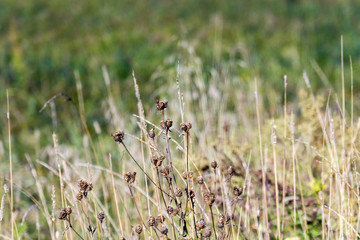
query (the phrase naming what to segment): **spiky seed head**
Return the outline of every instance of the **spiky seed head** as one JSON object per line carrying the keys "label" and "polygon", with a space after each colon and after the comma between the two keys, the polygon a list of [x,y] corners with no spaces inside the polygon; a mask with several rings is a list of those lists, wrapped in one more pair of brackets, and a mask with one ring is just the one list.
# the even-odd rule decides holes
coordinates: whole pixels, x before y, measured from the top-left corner
{"label": "spiky seed head", "polygon": [[97,214],[97,218],[100,222],[101,223],[102,223],[105,217],[105,213],[102,211],[101,211]]}
{"label": "spiky seed head", "polygon": [[66,214],[69,215],[72,213],[72,210],[70,206],[67,206],[66,209]]}
{"label": "spiky seed head", "polygon": [[59,219],[61,220],[65,220],[68,214],[67,215],[66,208],[62,208],[60,211],[58,218]]}
{"label": "spiky seed head", "polygon": [[79,190],[79,191],[76,197],[77,199],[77,200],[81,201],[83,197],[83,193],[82,190]]}
{"label": "spiky seed head", "polygon": [[141,234],[143,230],[142,226],[138,224],[137,226],[136,224],[135,231],[136,233],[140,235]]}
{"label": "spiky seed head", "polygon": [[125,135],[124,133],[125,132],[121,130],[117,131],[119,132],[113,133],[111,135],[113,138],[115,142],[117,142],[122,143]]}
{"label": "spiky seed head", "polygon": [[157,222],[155,218],[152,216],[150,216],[148,220],[148,225],[151,227],[156,227],[157,226]]}
{"label": "spiky seed head", "polygon": [[167,106],[168,102],[165,100],[162,101],[156,100],[156,106],[159,111],[161,111],[167,108]]}
{"label": "spiky seed head", "polygon": [[165,219],[165,216],[163,215],[158,215],[157,217],[157,221],[160,223],[164,223]]}
{"label": "spiky seed head", "polygon": [[235,196],[239,196],[243,193],[243,189],[240,187],[234,187],[233,190],[233,192]]}
{"label": "spiky seed head", "polygon": [[216,169],[218,165],[217,161],[212,161],[211,163],[211,167],[214,169]]}

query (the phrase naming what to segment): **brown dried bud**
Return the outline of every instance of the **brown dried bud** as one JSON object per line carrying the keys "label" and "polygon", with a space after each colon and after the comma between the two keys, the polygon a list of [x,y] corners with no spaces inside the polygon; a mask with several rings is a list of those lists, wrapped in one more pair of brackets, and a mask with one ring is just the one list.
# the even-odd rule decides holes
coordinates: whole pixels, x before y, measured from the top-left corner
{"label": "brown dried bud", "polygon": [[187,172],[185,170],[182,174],[183,179],[185,179],[186,181],[187,177]]}
{"label": "brown dried bud", "polygon": [[67,216],[66,208],[62,208],[60,211],[58,219],[63,220],[65,220]]}
{"label": "brown dried bud", "polygon": [[193,189],[190,189],[188,195],[189,193],[189,196],[190,198],[194,198],[195,197],[195,193]]}
{"label": "brown dried bud", "polygon": [[155,134],[154,127],[152,127],[148,134],[148,136],[152,139],[156,138],[155,137]]}
{"label": "brown dried bud", "polygon": [[175,193],[176,197],[181,198],[182,196],[182,190],[179,188],[178,188]]}
{"label": "brown dried bud", "polygon": [[110,135],[114,138],[115,143],[116,142],[122,143],[123,140],[125,135],[124,133],[125,132],[121,130],[117,132]]}
{"label": "brown dried bud", "polygon": [[166,128],[169,129],[172,127],[173,121],[169,119],[167,119],[165,123]]}
{"label": "brown dried bud", "polygon": [[172,208],[174,207],[168,206],[167,208],[167,212],[169,215],[173,214],[174,209]]}
{"label": "brown dried bud", "polygon": [[78,187],[83,190],[85,191],[87,189],[88,183],[87,182],[80,179],[78,182]]}
{"label": "brown dried bud", "polygon": [[208,227],[206,227],[204,231],[204,237],[206,238],[210,238],[211,234],[212,233],[210,228]]}
{"label": "brown dried bud", "polygon": [[87,192],[92,191],[93,187],[93,184],[91,183],[89,184],[88,185],[86,189]]}
{"label": "brown dried bud", "polygon": [[124,174],[124,178],[127,183],[130,184],[134,182],[134,180],[135,182],[136,172],[130,173],[132,172],[128,172]]}
{"label": "brown dried bud", "polygon": [[217,223],[217,227],[221,229],[224,227],[224,222],[219,222],[219,220]]}
{"label": "brown dried bud", "polygon": [[163,174],[161,175],[165,177],[169,175],[170,169],[168,165],[167,165],[165,166],[164,167],[164,168],[160,170],[160,173]]}
{"label": "brown dried bud", "polygon": [[152,216],[150,216],[148,220],[148,225],[151,227],[156,227],[157,225],[156,219]]}
{"label": "brown dried bud", "polygon": [[101,223],[102,223],[105,217],[105,215],[103,211],[101,211],[97,214],[97,218],[100,222]]}
{"label": "brown dried bud", "polygon": [[76,197],[77,199],[77,200],[81,201],[83,197],[83,193],[82,190],[79,190],[79,191]]}
{"label": "brown dried bud", "polygon": [[67,206],[65,210],[67,215],[70,215],[72,212],[72,210],[70,206]]}
{"label": "brown dried bud", "polygon": [[181,122],[180,127],[184,132],[188,133],[189,131],[192,127],[191,123],[185,124],[186,123],[182,123]]}
{"label": "brown dried bud", "polygon": [[164,225],[162,225],[159,230],[160,230],[161,234],[166,235],[168,234],[168,228]]}
{"label": "brown dried bud", "polygon": [[135,231],[136,233],[140,235],[141,234],[143,230],[142,226],[138,224],[137,226],[136,224]]}
{"label": "brown dried bud", "polygon": [[231,166],[230,166],[227,171],[227,173],[231,176],[233,176],[235,173],[235,169]]}
{"label": "brown dried bud", "polygon": [[223,214],[220,214],[218,220],[218,222],[225,223],[226,218],[225,217]]}
{"label": "brown dried bud", "polygon": [[217,168],[218,164],[217,161],[213,161],[212,163],[211,161],[211,166],[213,169]]}
{"label": "brown dried bud", "polygon": [[205,193],[203,197],[204,198],[204,202],[210,206],[211,207],[215,201],[215,194],[210,192],[209,193]]}
{"label": "brown dried bud", "polygon": [[202,176],[199,176],[197,179],[197,183],[201,185],[204,183],[204,180]]}
{"label": "brown dried bud", "polygon": [[156,100],[156,106],[159,111],[161,111],[165,109],[166,107],[167,109],[167,105],[169,103],[165,100],[162,101]]}
{"label": "brown dried bud", "polygon": [[157,220],[159,223],[164,223],[165,219],[165,216],[163,215],[158,215]]}
{"label": "brown dried bud", "polygon": [[188,176],[191,180],[193,177],[193,172],[191,171],[189,171]]}
{"label": "brown dried bud", "polygon": [[197,223],[194,225],[196,225],[196,229],[199,231],[200,231],[206,227],[206,223],[205,223],[204,219],[201,219],[195,222]]}
{"label": "brown dried bud", "polygon": [[233,189],[233,193],[235,196],[239,196],[243,193],[243,189],[240,187],[234,187]]}
{"label": "brown dried bud", "polygon": [[156,167],[157,167],[161,166],[163,161],[165,157],[163,156],[158,157],[156,156],[152,156],[151,161],[154,165]]}

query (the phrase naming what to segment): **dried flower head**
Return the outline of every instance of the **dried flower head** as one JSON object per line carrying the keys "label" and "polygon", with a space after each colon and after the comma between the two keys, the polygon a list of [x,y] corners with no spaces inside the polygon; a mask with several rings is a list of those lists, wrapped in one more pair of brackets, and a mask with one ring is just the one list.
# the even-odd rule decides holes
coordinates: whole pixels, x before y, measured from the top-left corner
{"label": "dried flower head", "polygon": [[197,183],[201,185],[204,183],[204,180],[202,176],[199,176],[197,179]]}
{"label": "dried flower head", "polygon": [[134,182],[134,180],[135,182],[136,172],[130,173],[132,172],[128,172],[124,174],[124,178],[127,183],[130,184]]}
{"label": "dried flower head", "polygon": [[152,216],[150,216],[148,220],[148,225],[151,227],[156,227],[157,226],[157,222],[155,218]]}
{"label": "dried flower head", "polygon": [[58,218],[58,219],[63,220],[65,220],[68,214],[67,213],[66,208],[62,208],[60,211]]}
{"label": "dried flower head", "polygon": [[167,165],[165,166],[164,167],[164,168],[160,170],[160,173],[163,174],[161,175],[165,177],[169,175],[170,169],[168,165]]}
{"label": "dried flower head", "polygon": [[165,216],[163,215],[158,215],[157,217],[157,221],[160,223],[164,223],[165,219]]}
{"label": "dried flower head", "polygon": [[86,190],[88,185],[88,183],[87,182],[82,180],[81,178],[78,182],[78,187],[82,190]]}
{"label": "dried flower head", "polygon": [[124,133],[125,132],[121,130],[117,132],[110,135],[114,138],[115,143],[116,142],[122,143],[123,140],[125,135]]}
{"label": "dried flower head", "polygon": [[87,192],[92,191],[93,187],[93,184],[91,183],[90,182],[87,186],[86,190]]}
{"label": "dried flower head", "polygon": [[181,122],[180,127],[184,132],[188,133],[191,128],[192,128],[192,124],[191,123],[185,124],[186,123],[182,123]]}
{"label": "dried flower head", "polygon": [[231,176],[233,176],[235,173],[235,169],[231,166],[227,169],[227,173]]}
{"label": "dried flower head", "polygon": [[155,138],[155,134],[154,127],[152,127],[149,132],[148,135],[151,139],[154,139]]}
{"label": "dried flower head", "polygon": [[206,224],[203,218],[199,219],[201,220],[196,221],[196,224],[195,225],[197,230],[200,231],[206,227]]}
{"label": "dried flower head", "polygon": [[72,210],[70,206],[67,206],[65,209],[67,215],[70,215],[72,212]]}
{"label": "dried flower head", "polygon": [[103,211],[101,211],[97,214],[97,218],[100,222],[101,224],[105,218],[105,215]]}
{"label": "dried flower head", "polygon": [[206,238],[210,238],[211,234],[212,233],[210,228],[208,227],[206,227],[204,231],[204,237]]}
{"label": "dried flower head", "polygon": [[195,193],[193,189],[191,187],[189,191],[186,187],[185,189],[185,193],[186,192],[189,198],[194,198],[195,197]]}
{"label": "dried flower head", "polygon": [[234,187],[233,190],[233,192],[235,196],[239,196],[243,193],[243,189],[240,187]]}
{"label": "dried flower head", "polygon": [[80,189],[76,197],[77,199],[77,200],[81,201],[83,197],[83,191],[81,190]]}
{"label": "dried flower head", "polygon": [[161,234],[166,235],[168,234],[168,228],[164,225],[162,225],[159,230],[160,230]]}
{"label": "dried flower head", "polygon": [[159,111],[161,111],[167,108],[167,106],[168,102],[165,100],[162,101],[156,100],[156,106]]}
{"label": "dried flower head", "polygon": [[182,191],[179,187],[175,192],[176,197],[181,198],[182,196]]}
{"label": "dried flower head", "polygon": [[212,161],[211,163],[211,167],[214,169],[216,169],[218,165],[217,161]]}
{"label": "dried flower head", "polygon": [[205,193],[203,197],[204,198],[204,202],[211,207],[215,201],[215,194],[210,192],[209,193]]}
{"label": "dried flower head", "polygon": [[152,156],[151,161],[154,165],[156,167],[157,167],[161,166],[163,161],[165,158],[164,156],[156,157],[158,156]]}
{"label": "dried flower head", "polygon": [[170,215],[172,215],[174,211],[173,207],[169,206],[167,208],[167,213]]}
{"label": "dried flower head", "polygon": [[137,234],[141,234],[143,230],[142,226],[138,224],[137,226],[136,224],[135,231]]}

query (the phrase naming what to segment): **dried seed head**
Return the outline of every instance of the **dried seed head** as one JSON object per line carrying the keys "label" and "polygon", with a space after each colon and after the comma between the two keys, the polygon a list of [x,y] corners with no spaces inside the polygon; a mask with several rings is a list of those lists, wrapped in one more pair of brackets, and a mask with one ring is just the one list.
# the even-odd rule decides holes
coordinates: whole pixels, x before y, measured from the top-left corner
{"label": "dried seed head", "polygon": [[78,187],[82,190],[86,190],[88,185],[88,183],[87,182],[80,179],[78,182]]}
{"label": "dried seed head", "polygon": [[224,222],[219,222],[219,220],[217,223],[217,227],[221,229],[224,227]]}
{"label": "dried seed head", "polygon": [[173,121],[169,119],[167,119],[166,122],[166,128],[169,129],[172,127]]}
{"label": "dried seed head", "polygon": [[193,172],[191,171],[189,171],[188,176],[191,180],[193,177]]}
{"label": "dried seed head", "polygon": [[161,175],[165,177],[169,175],[170,169],[168,165],[167,165],[165,166],[164,167],[164,168],[160,170],[160,173],[163,174]]}
{"label": "dried seed head", "polygon": [[218,222],[225,223],[226,219],[224,215],[222,214],[220,214],[218,220]]}
{"label": "dried seed head", "polygon": [[211,161],[211,166],[213,169],[217,168],[218,164],[217,161],[213,161],[212,163]]}
{"label": "dried seed head", "polygon": [[65,220],[67,216],[66,208],[62,208],[60,211],[58,218],[58,219],[63,220]]}
{"label": "dried seed head", "polygon": [[205,193],[203,197],[204,198],[204,202],[211,207],[215,201],[215,194],[210,192],[209,193]]}
{"label": "dried seed head", "polygon": [[160,230],[161,234],[166,235],[168,234],[168,228],[164,225],[162,225],[159,230]]}
{"label": "dried seed head", "polygon": [[209,238],[210,238],[211,234],[212,233],[210,228],[208,227],[206,227],[204,231],[204,237]]}
{"label": "dried seed head", "polygon": [[66,214],[69,215],[72,213],[72,210],[70,206],[67,206],[65,212],[66,210]]}
{"label": "dried seed head", "polygon": [[165,219],[165,216],[163,215],[158,215],[157,220],[159,223],[164,223]]}
{"label": "dried seed head", "polygon": [[197,183],[201,185],[204,183],[204,180],[202,176],[199,176],[197,179]]}
{"label": "dried seed head", "polygon": [[150,216],[148,220],[148,225],[151,227],[156,227],[157,225],[156,219],[152,216]]}
{"label": "dried seed head", "polygon": [[156,106],[159,111],[161,111],[165,109],[166,107],[167,109],[167,105],[169,103],[165,100],[162,101],[156,100]]}
{"label": "dried seed head", "polygon": [[157,167],[161,166],[164,159],[164,156],[156,157],[158,156],[152,156],[151,161],[154,165],[156,167]]}
{"label": "dried seed head", "polygon": [[112,133],[111,135],[114,139],[115,143],[116,142],[122,143],[123,140],[125,135],[124,136],[124,131],[121,130],[115,133]]}
{"label": "dried seed head", "polygon": [[187,177],[187,172],[185,170],[182,174],[183,179],[185,179],[186,181]]}
{"label": "dried seed head", "polygon": [[185,124],[186,123],[182,123],[181,122],[180,127],[183,131],[188,133],[189,131],[192,127],[191,123]]}
{"label": "dried seed head", "polygon": [[148,134],[148,136],[152,139],[156,138],[155,137],[155,134],[154,127],[152,127]]}
{"label": "dried seed head", "polygon": [[103,211],[101,211],[97,214],[97,218],[100,222],[101,223],[102,223],[105,217],[105,215]]}
{"label": "dried seed head", "polygon": [[170,215],[172,215],[174,211],[173,207],[169,206],[167,208],[167,213]]}
{"label": "dried seed head", "polygon": [[233,192],[235,196],[239,196],[243,193],[243,189],[240,187],[234,187],[233,190]]}
{"label": "dried seed head", "polygon": [[91,183],[89,183],[86,189],[87,192],[92,191],[93,188],[93,184]]}
{"label": "dried seed head", "polygon": [[135,182],[136,172],[130,173],[132,172],[128,172],[124,174],[124,178],[127,183],[130,184],[134,182],[134,180]]}
{"label": "dried seed head", "polygon": [[77,200],[81,201],[83,197],[83,191],[81,190],[80,189],[76,197],[77,199]]}
{"label": "dried seed head", "polygon": [[206,227],[206,223],[205,223],[204,219],[201,219],[195,222],[197,223],[194,225],[196,225],[196,229],[199,231],[200,231]]}
{"label": "dried seed head", "polygon": [[187,187],[185,190],[190,198],[194,198],[195,197],[195,193],[193,189],[192,188],[188,191]]}
{"label": "dried seed head", "polygon": [[140,235],[141,234],[143,229],[142,230],[142,226],[138,224],[137,226],[136,224],[135,231],[136,233]]}
{"label": "dried seed head", "polygon": [[230,166],[227,171],[227,173],[231,176],[233,176],[235,173],[235,169],[231,166]]}
{"label": "dried seed head", "polygon": [[182,192],[180,188],[178,188],[175,193],[176,197],[181,198],[182,196]]}

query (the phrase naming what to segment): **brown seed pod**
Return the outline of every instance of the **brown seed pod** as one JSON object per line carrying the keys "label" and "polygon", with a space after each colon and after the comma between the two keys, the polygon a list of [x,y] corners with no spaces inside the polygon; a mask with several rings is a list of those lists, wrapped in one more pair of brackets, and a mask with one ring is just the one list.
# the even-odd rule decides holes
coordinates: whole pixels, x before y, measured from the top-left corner
{"label": "brown seed pod", "polygon": [[206,223],[205,223],[204,219],[201,219],[195,222],[197,223],[195,225],[197,230],[200,231],[206,227]]}
{"label": "brown seed pod", "polygon": [[204,183],[204,180],[202,176],[199,176],[197,179],[197,183],[201,185]]}
{"label": "brown seed pod", "polygon": [[155,134],[154,127],[152,127],[149,132],[148,135],[151,139],[154,139],[155,138]]}
{"label": "brown seed pod", "polygon": [[161,111],[167,108],[167,106],[168,102],[165,100],[162,101],[156,100],[156,106],[159,111]]}
{"label": "brown seed pod", "polygon": [[90,182],[87,186],[86,190],[87,192],[92,191],[93,187],[93,184],[91,183]]}
{"label": "brown seed pod", "polygon": [[182,174],[183,179],[185,179],[186,181],[187,177],[187,172],[185,170]]}
{"label": "brown seed pod", "polygon": [[164,167],[164,168],[160,170],[160,173],[163,174],[161,175],[165,177],[169,175],[170,169],[168,165],[167,165],[165,166]]}
{"label": "brown seed pod", "polygon": [[58,218],[58,219],[62,220],[65,220],[67,216],[67,213],[66,208],[62,208],[60,211]]}
{"label": "brown seed pod", "polygon": [[217,161],[213,161],[211,162],[211,166],[213,169],[217,168],[218,164]]}
{"label": "brown seed pod", "polygon": [[195,193],[193,189],[190,189],[188,193],[190,198],[194,198],[195,197]]}
{"label": "brown seed pod", "polygon": [[175,192],[176,197],[181,198],[182,196],[182,191],[179,187]]}
{"label": "brown seed pod", "polygon": [[72,210],[70,206],[67,206],[65,212],[66,210],[66,214],[69,215],[72,213]]}
{"label": "brown seed pod", "polygon": [[182,123],[181,122],[180,127],[184,132],[188,133],[189,131],[192,127],[191,123],[185,124],[186,123]]}
{"label": "brown seed pod", "polygon": [[100,222],[101,223],[102,223],[105,217],[105,215],[103,211],[101,211],[97,214],[97,218]]}
{"label": "brown seed pod", "polygon": [[235,169],[231,166],[227,169],[227,173],[231,176],[233,176],[235,173]]}
{"label": "brown seed pod", "polygon": [[189,179],[192,179],[193,177],[193,172],[191,171],[189,171],[188,175]]}
{"label": "brown seed pod", "polygon": [[78,187],[83,190],[86,190],[87,189],[88,183],[87,182],[80,179],[78,182]]}
{"label": "brown seed pod", "polygon": [[79,190],[79,191],[76,197],[77,199],[77,200],[81,201],[83,197],[83,193],[82,190]]}
{"label": "brown seed pod", "polygon": [[151,161],[154,165],[156,167],[157,167],[161,166],[164,159],[164,156],[156,157],[158,156],[152,156]]}
{"label": "brown seed pod", "polygon": [[168,228],[164,225],[162,225],[159,230],[160,230],[161,234],[166,235],[168,234]]}
{"label": "brown seed pod", "polygon": [[135,182],[136,172],[130,173],[132,172],[128,172],[124,174],[124,178],[127,183],[130,184],[134,182],[134,180]]}
{"label": "brown seed pod", "polygon": [[167,208],[167,212],[169,215],[173,214],[174,210],[173,207],[169,206]]}
{"label": "brown seed pod", "polygon": [[243,193],[243,189],[240,187],[234,187],[233,189],[233,193],[235,196],[239,196]]}
{"label": "brown seed pod", "polygon": [[206,238],[210,238],[211,234],[212,233],[210,228],[208,227],[206,227],[204,231],[204,237]]}
{"label": "brown seed pod", "polygon": [[141,234],[143,230],[142,226],[138,224],[137,226],[136,224],[135,231],[136,233],[140,235]]}
{"label": "brown seed pod", "polygon": [[123,141],[124,137],[125,136],[124,131],[121,130],[115,133],[112,133],[111,135],[113,138],[115,142],[117,142],[121,143]]}
{"label": "brown seed pod", "polygon": [[166,128],[169,129],[172,127],[173,121],[169,119],[167,119],[165,123]]}
{"label": "brown seed pod", "polygon": [[148,220],[148,225],[151,227],[156,227],[157,226],[157,222],[155,218],[152,216],[150,216]]}
{"label": "brown seed pod", "polygon": [[219,220],[217,223],[217,227],[221,229],[224,227],[224,222],[219,222]]}
{"label": "brown seed pod", "polygon": [[204,198],[204,202],[211,207],[215,201],[215,194],[210,192],[209,193],[205,193],[203,197]]}
{"label": "brown seed pod", "polygon": [[163,215],[158,215],[157,220],[159,223],[164,223],[165,221],[165,216]]}

